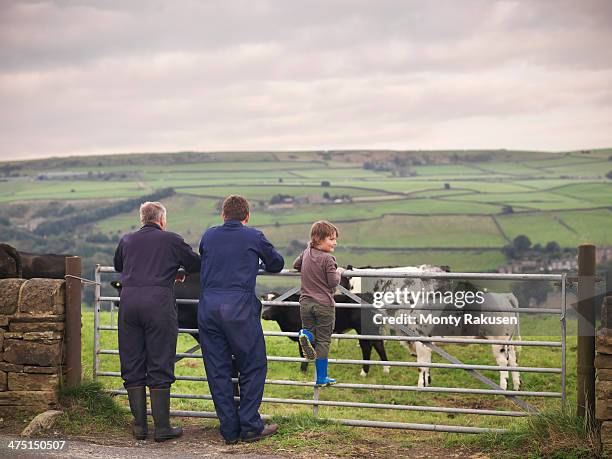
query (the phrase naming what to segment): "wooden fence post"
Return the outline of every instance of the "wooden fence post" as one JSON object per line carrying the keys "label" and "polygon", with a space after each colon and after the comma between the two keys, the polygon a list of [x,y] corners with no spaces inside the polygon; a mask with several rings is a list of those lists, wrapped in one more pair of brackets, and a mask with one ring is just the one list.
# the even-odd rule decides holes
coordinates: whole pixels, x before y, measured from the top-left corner
{"label": "wooden fence post", "polygon": [[65,383],[67,387],[73,387],[81,384],[81,280],[70,276],[81,277],[82,273],[80,257],[66,257],[66,311],[65,334],[66,356],[66,366]]}
{"label": "wooden fence post", "polygon": [[578,247],[578,292],[577,315],[578,325],[577,348],[577,414],[582,417],[586,416],[590,419],[595,419],[595,370],[594,366],[595,350],[595,297],[596,249],[593,244],[583,244]]}

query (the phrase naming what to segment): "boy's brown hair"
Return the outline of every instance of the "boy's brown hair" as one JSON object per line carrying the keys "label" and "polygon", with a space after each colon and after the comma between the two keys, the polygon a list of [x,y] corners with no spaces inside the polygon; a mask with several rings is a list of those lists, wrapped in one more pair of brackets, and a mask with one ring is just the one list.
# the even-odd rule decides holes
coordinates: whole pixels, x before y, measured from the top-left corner
{"label": "boy's brown hair", "polygon": [[329,222],[324,220],[314,222],[311,227],[310,236],[312,245],[316,245],[322,241],[327,237],[331,237],[334,236],[339,237],[339,231],[337,227]]}
{"label": "boy's brown hair", "polygon": [[249,202],[243,196],[237,195],[230,195],[225,199],[223,203],[222,210],[224,220],[232,220],[243,221],[249,216],[250,210]]}

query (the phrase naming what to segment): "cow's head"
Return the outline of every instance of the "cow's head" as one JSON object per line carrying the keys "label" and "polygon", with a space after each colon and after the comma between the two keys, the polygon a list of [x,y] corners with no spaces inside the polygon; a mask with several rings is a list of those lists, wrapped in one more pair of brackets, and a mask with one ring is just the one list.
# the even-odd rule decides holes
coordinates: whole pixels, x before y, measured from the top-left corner
{"label": "cow's head", "polygon": [[[120,281],[111,281],[110,283],[111,287],[115,289],[117,291],[117,295],[120,296],[122,288],[122,285]],[[118,308],[120,302],[116,300],[114,300],[113,303],[114,307]]]}
{"label": "cow's head", "polygon": [[[286,308],[282,306],[272,305],[264,305],[262,311],[262,318],[265,320],[276,320],[282,317],[282,311]],[[271,301],[278,297],[280,293],[272,292],[259,297],[263,301]]]}

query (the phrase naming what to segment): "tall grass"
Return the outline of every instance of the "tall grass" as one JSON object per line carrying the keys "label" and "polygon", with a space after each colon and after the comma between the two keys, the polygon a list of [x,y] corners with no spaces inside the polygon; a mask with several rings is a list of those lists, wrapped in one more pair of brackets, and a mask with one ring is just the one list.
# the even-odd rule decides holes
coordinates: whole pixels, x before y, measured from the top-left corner
{"label": "tall grass", "polygon": [[489,451],[495,456],[504,457],[534,457],[557,458],[597,458],[602,456],[596,423],[593,419],[578,416],[574,410],[553,409],[542,412],[513,425],[506,433],[490,433],[475,437],[455,437],[448,440],[447,445],[458,444],[480,447]]}
{"label": "tall grass", "polygon": [[58,426],[69,433],[79,434],[104,431],[126,431],[129,416],[126,409],[107,393],[102,383],[95,381],[86,381],[78,386],[70,388],[62,388],[60,392],[60,404],[64,409],[64,413],[60,419]]}

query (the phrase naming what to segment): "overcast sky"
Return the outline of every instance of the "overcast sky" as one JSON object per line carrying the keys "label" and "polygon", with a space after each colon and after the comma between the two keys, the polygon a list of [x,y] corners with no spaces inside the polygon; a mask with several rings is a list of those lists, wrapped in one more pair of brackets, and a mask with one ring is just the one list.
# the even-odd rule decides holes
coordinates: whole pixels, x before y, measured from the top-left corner
{"label": "overcast sky", "polygon": [[18,2],[0,1],[0,160],[85,154],[190,150],[202,151],[373,148],[411,149],[488,148],[554,150],[612,147],[612,0],[455,1],[313,0],[243,1],[94,1]]}

